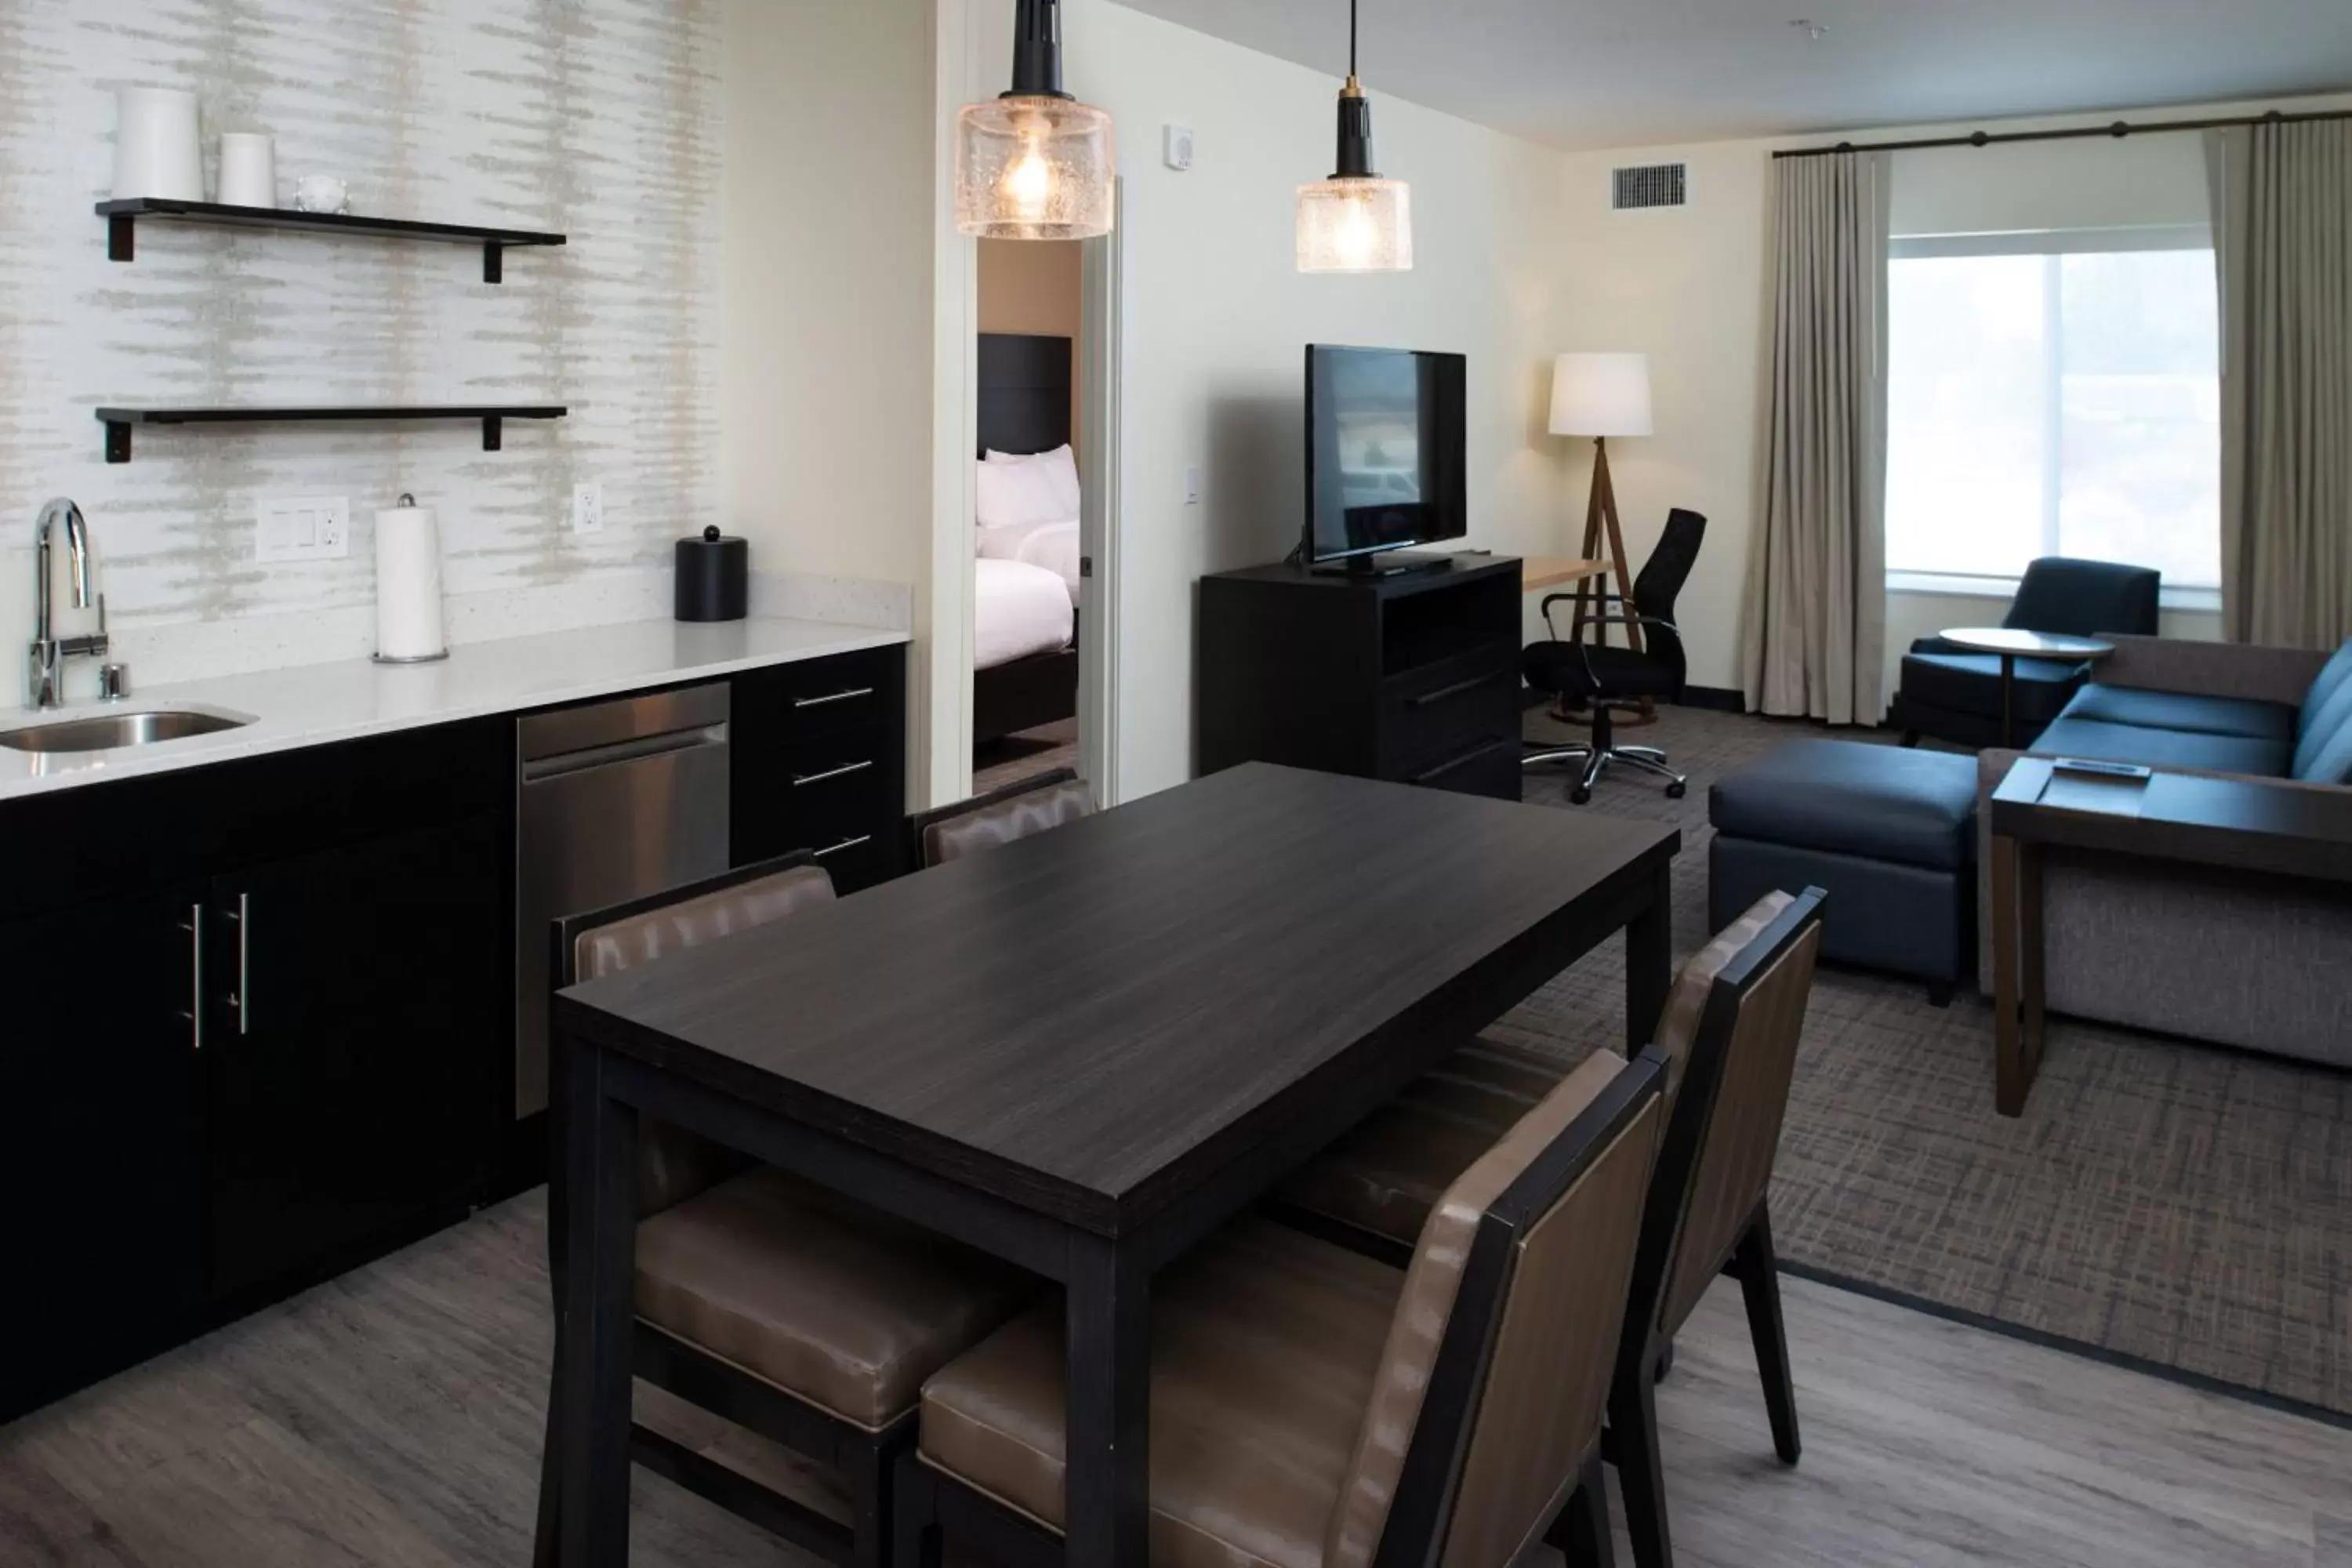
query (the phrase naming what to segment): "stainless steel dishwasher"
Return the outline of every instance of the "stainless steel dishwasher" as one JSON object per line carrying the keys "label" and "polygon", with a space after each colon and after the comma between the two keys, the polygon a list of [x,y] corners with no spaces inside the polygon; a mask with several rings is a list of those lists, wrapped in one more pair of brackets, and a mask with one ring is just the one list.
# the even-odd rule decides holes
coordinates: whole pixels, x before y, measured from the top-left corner
{"label": "stainless steel dishwasher", "polygon": [[551,921],[567,915],[593,910],[727,870],[730,861],[730,687],[721,683],[521,718],[518,723],[518,977],[515,1103],[518,1120],[546,1108],[548,1096]]}

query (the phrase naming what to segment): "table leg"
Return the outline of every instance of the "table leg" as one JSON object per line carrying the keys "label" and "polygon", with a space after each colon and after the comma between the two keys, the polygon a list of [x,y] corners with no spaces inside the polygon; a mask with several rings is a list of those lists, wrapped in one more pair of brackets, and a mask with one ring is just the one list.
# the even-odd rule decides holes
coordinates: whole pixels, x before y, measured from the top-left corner
{"label": "table leg", "polygon": [[1990,886],[1994,990],[1996,1105],[2000,1115],[2014,1117],[2021,1114],[2025,1093],[2019,1018],[2018,843],[2012,838],[1996,835],[1991,838]]}
{"label": "table leg", "polygon": [[1066,1293],[1067,1374],[1066,1504],[1066,1547],[1068,1568],[1121,1568],[1148,1562],[1150,1347],[1149,1276],[1116,1243],[1097,1237],[1074,1237]]}
{"label": "table leg", "polygon": [[2042,851],[2038,845],[2019,840],[2016,847],[2021,1013],[2021,1077],[2019,1113],[2039,1074],[2045,1037],[2045,942]]}
{"label": "table leg", "polygon": [[2000,658],[2000,682],[2001,704],[2000,741],[2003,748],[2012,748],[2016,745],[2014,717],[2015,657],[2004,653]]}
{"label": "table leg", "polygon": [[1626,927],[1627,1009],[1627,1053],[1630,1058],[1654,1042],[1672,983],[1672,900],[1670,869],[1663,866],[1654,873],[1650,902]]}
{"label": "table leg", "polygon": [[619,1568],[628,1561],[634,1260],[637,1119],[635,1109],[604,1094],[602,1050],[559,1040],[557,1048],[575,1051],[564,1079],[566,1089],[564,1175],[568,1190],[568,1238],[556,1393],[560,1398],[562,1542],[558,1560],[568,1568]]}

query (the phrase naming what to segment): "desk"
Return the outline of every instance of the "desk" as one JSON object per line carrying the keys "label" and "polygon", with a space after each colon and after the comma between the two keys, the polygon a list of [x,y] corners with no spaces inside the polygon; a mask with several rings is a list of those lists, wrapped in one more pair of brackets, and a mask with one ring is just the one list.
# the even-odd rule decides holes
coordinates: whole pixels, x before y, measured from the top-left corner
{"label": "desk", "polygon": [[1068,1560],[1073,1568],[1111,1568],[1147,1561],[1150,1294],[1154,1275],[1461,1044],[1617,931],[1628,933],[1628,1045],[1650,1040],[1669,987],[1670,870],[1680,836],[1665,826],[1254,763],[559,994],[553,1017],[567,1058],[564,1181],[571,1225],[557,1393],[564,1564],[620,1564],[627,1559],[636,1126],[641,1112],[688,1129],[1010,1259],[1064,1286],[1068,1302]]}
{"label": "desk", "polygon": [[2001,719],[2000,743],[2005,749],[2015,747],[2014,705],[2015,665],[2019,657],[2093,663],[2114,653],[2113,644],[2091,638],[2004,627],[1949,628],[1938,634],[1944,640],[1969,650],[1994,654],[2000,659]]}
{"label": "desk", "polygon": [[1526,558],[1523,562],[1523,591],[1534,591],[1580,584],[1605,577],[1612,569],[1610,563],[1603,561],[1539,558]]}
{"label": "desk", "polygon": [[2257,780],[2155,773],[2142,781],[2073,773],[2055,768],[2053,759],[2028,756],[2016,763],[1991,798],[1990,886],[1994,950],[1997,1108],[2002,1116],[2021,1116],[2042,1058],[2045,1027],[2042,854],[2047,847],[2224,867],[2337,883],[2352,883],[2352,794]]}

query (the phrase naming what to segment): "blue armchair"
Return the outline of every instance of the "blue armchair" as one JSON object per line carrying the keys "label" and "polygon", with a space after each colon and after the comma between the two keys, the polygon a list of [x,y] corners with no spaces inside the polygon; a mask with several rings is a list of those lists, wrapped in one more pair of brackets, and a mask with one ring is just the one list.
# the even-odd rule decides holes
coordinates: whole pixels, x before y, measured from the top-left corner
{"label": "blue armchair", "polygon": [[[2034,561],[2028,568],[2002,626],[2086,637],[2110,634],[2153,637],[2158,633],[2159,573],[2143,567],[2053,557]],[[1916,641],[1902,663],[1901,680],[1888,716],[1908,746],[1925,736],[1975,748],[1998,745],[2001,739],[2000,660],[1997,656],[1969,653],[1934,637]],[[2088,665],[2021,658],[2016,661],[2015,715],[2020,745],[2028,745],[2059,714],[2088,678]]]}

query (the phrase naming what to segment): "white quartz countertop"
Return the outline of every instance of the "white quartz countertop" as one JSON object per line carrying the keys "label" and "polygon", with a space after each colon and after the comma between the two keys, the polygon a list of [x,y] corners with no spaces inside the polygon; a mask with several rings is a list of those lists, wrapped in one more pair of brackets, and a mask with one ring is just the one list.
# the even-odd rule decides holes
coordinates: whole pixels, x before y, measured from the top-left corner
{"label": "white quartz countertop", "polygon": [[45,712],[0,709],[0,733],[38,723],[133,712],[194,709],[253,720],[249,724],[211,734],[105,752],[37,754],[0,748],[0,800],[126,777],[145,775],[435,724],[560,704],[909,641],[905,631],[808,620],[756,619],[711,625],[646,621],[457,646],[445,662],[384,667],[363,659],[293,668],[141,689],[118,703],[84,702]]}

